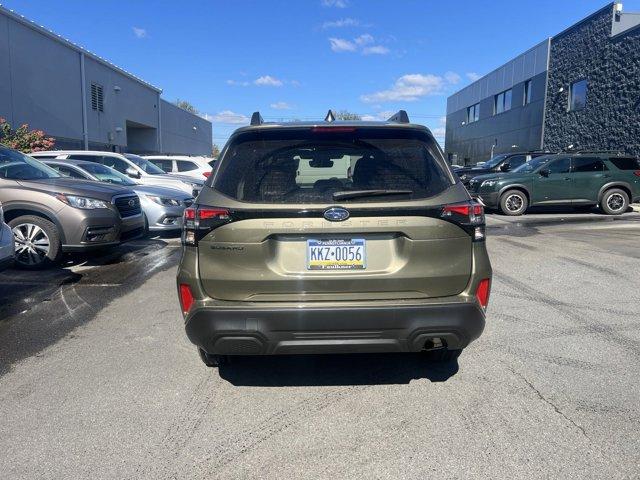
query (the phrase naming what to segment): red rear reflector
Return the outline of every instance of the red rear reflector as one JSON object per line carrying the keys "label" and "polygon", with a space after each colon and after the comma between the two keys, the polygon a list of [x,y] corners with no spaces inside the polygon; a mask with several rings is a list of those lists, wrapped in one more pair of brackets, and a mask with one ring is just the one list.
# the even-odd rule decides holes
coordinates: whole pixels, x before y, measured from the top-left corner
{"label": "red rear reflector", "polygon": [[310,130],[315,133],[342,133],[355,132],[357,128],[351,127],[315,127]]}
{"label": "red rear reflector", "polygon": [[196,210],[194,207],[189,207],[185,209],[183,214],[185,220],[195,220]]}
{"label": "red rear reflector", "polygon": [[208,172],[203,172],[203,174],[207,179],[211,174],[211,172],[206,171]]}
{"label": "red rear reflector", "polygon": [[189,285],[187,284],[180,284],[179,289],[179,296],[183,314],[187,314],[192,307],[195,301]]}
{"label": "red rear reflector", "polygon": [[490,279],[482,279],[478,285],[476,292],[476,296],[482,308],[486,309],[488,304],[490,293]]}
{"label": "red rear reflector", "polygon": [[226,209],[212,208],[202,207],[198,209],[198,218],[202,220],[209,219],[229,219],[229,211]]}

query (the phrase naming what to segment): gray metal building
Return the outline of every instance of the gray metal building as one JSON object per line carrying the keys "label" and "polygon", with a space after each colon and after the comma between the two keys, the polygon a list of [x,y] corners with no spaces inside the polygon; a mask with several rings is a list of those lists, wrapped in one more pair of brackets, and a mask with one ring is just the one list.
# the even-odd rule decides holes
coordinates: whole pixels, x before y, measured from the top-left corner
{"label": "gray metal building", "polygon": [[56,148],[69,148],[147,153],[160,153],[194,155],[210,155],[212,146],[212,126],[210,122],[175,106],[161,98],[161,90],[73,43],[15,13],[0,6],[0,115],[15,126],[27,123],[32,128],[40,129],[56,139]]}
{"label": "gray metal building", "polygon": [[544,41],[448,98],[445,149],[450,162],[462,164],[472,164],[488,159],[494,154],[516,151],[580,149],[621,149],[640,156],[640,14],[622,12],[621,4],[612,2],[554,37]]}

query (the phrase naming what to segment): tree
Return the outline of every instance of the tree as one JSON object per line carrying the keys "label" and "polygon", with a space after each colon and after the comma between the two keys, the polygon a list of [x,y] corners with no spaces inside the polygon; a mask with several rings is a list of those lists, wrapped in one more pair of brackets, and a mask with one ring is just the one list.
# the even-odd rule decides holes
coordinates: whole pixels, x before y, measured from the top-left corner
{"label": "tree", "polygon": [[212,149],[212,157],[214,158],[218,158],[220,154],[220,149],[218,145],[217,144],[213,144]]}
{"label": "tree", "polygon": [[336,119],[339,120],[361,120],[361,116],[355,113],[352,113],[346,110],[340,110],[340,111],[336,113]]}
{"label": "tree", "polygon": [[185,100],[176,99],[175,104],[177,106],[182,109],[194,114],[198,114],[198,110],[189,102]]}
{"label": "tree", "polygon": [[28,124],[24,124],[14,130],[11,125],[4,118],[0,117],[0,142],[10,147],[25,153],[50,150],[55,146],[55,138],[47,137],[42,130],[30,130]]}

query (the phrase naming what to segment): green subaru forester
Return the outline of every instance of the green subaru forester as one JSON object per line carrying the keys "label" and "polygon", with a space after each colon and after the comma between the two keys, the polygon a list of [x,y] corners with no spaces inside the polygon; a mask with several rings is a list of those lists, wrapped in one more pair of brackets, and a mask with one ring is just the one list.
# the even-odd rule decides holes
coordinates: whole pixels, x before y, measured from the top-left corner
{"label": "green subaru forester", "polygon": [[471,194],[481,200],[486,207],[498,209],[506,215],[523,215],[530,206],[599,206],[604,213],[611,215],[618,215],[627,211],[630,203],[640,201],[640,164],[637,158],[626,155],[606,153],[574,153],[572,154],[555,154],[538,157],[508,173],[477,176],[470,181],[469,190]]}
{"label": "green subaru forester", "polygon": [[448,167],[439,146],[427,128],[411,123],[403,110],[385,122],[335,121],[331,112],[323,122],[265,123],[256,112],[250,126],[237,129],[222,151],[219,162],[193,206],[184,210],[183,251],[176,282],[188,337],[196,346],[205,365],[215,366],[235,355],[380,352],[424,352],[427,358],[451,361],[483,331],[492,273],[485,243],[483,206],[473,202],[463,185]]}

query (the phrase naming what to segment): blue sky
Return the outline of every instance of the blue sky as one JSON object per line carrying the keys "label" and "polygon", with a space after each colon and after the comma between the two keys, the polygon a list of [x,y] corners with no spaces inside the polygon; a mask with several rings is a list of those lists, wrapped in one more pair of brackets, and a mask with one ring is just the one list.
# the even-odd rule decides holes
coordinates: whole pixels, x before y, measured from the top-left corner
{"label": "blue sky", "polygon": [[[369,118],[382,118],[404,107],[414,122],[428,125],[443,142],[447,96],[549,36],[559,32],[607,3],[603,0],[488,1],[384,0],[163,1],[4,0],[3,5],[79,44],[162,89],[165,100],[186,99],[213,122],[214,142],[222,145],[232,131],[247,121],[252,111],[259,109],[265,119],[322,119],[329,108],[350,110]],[[640,11],[640,0],[624,1],[625,11]]]}

